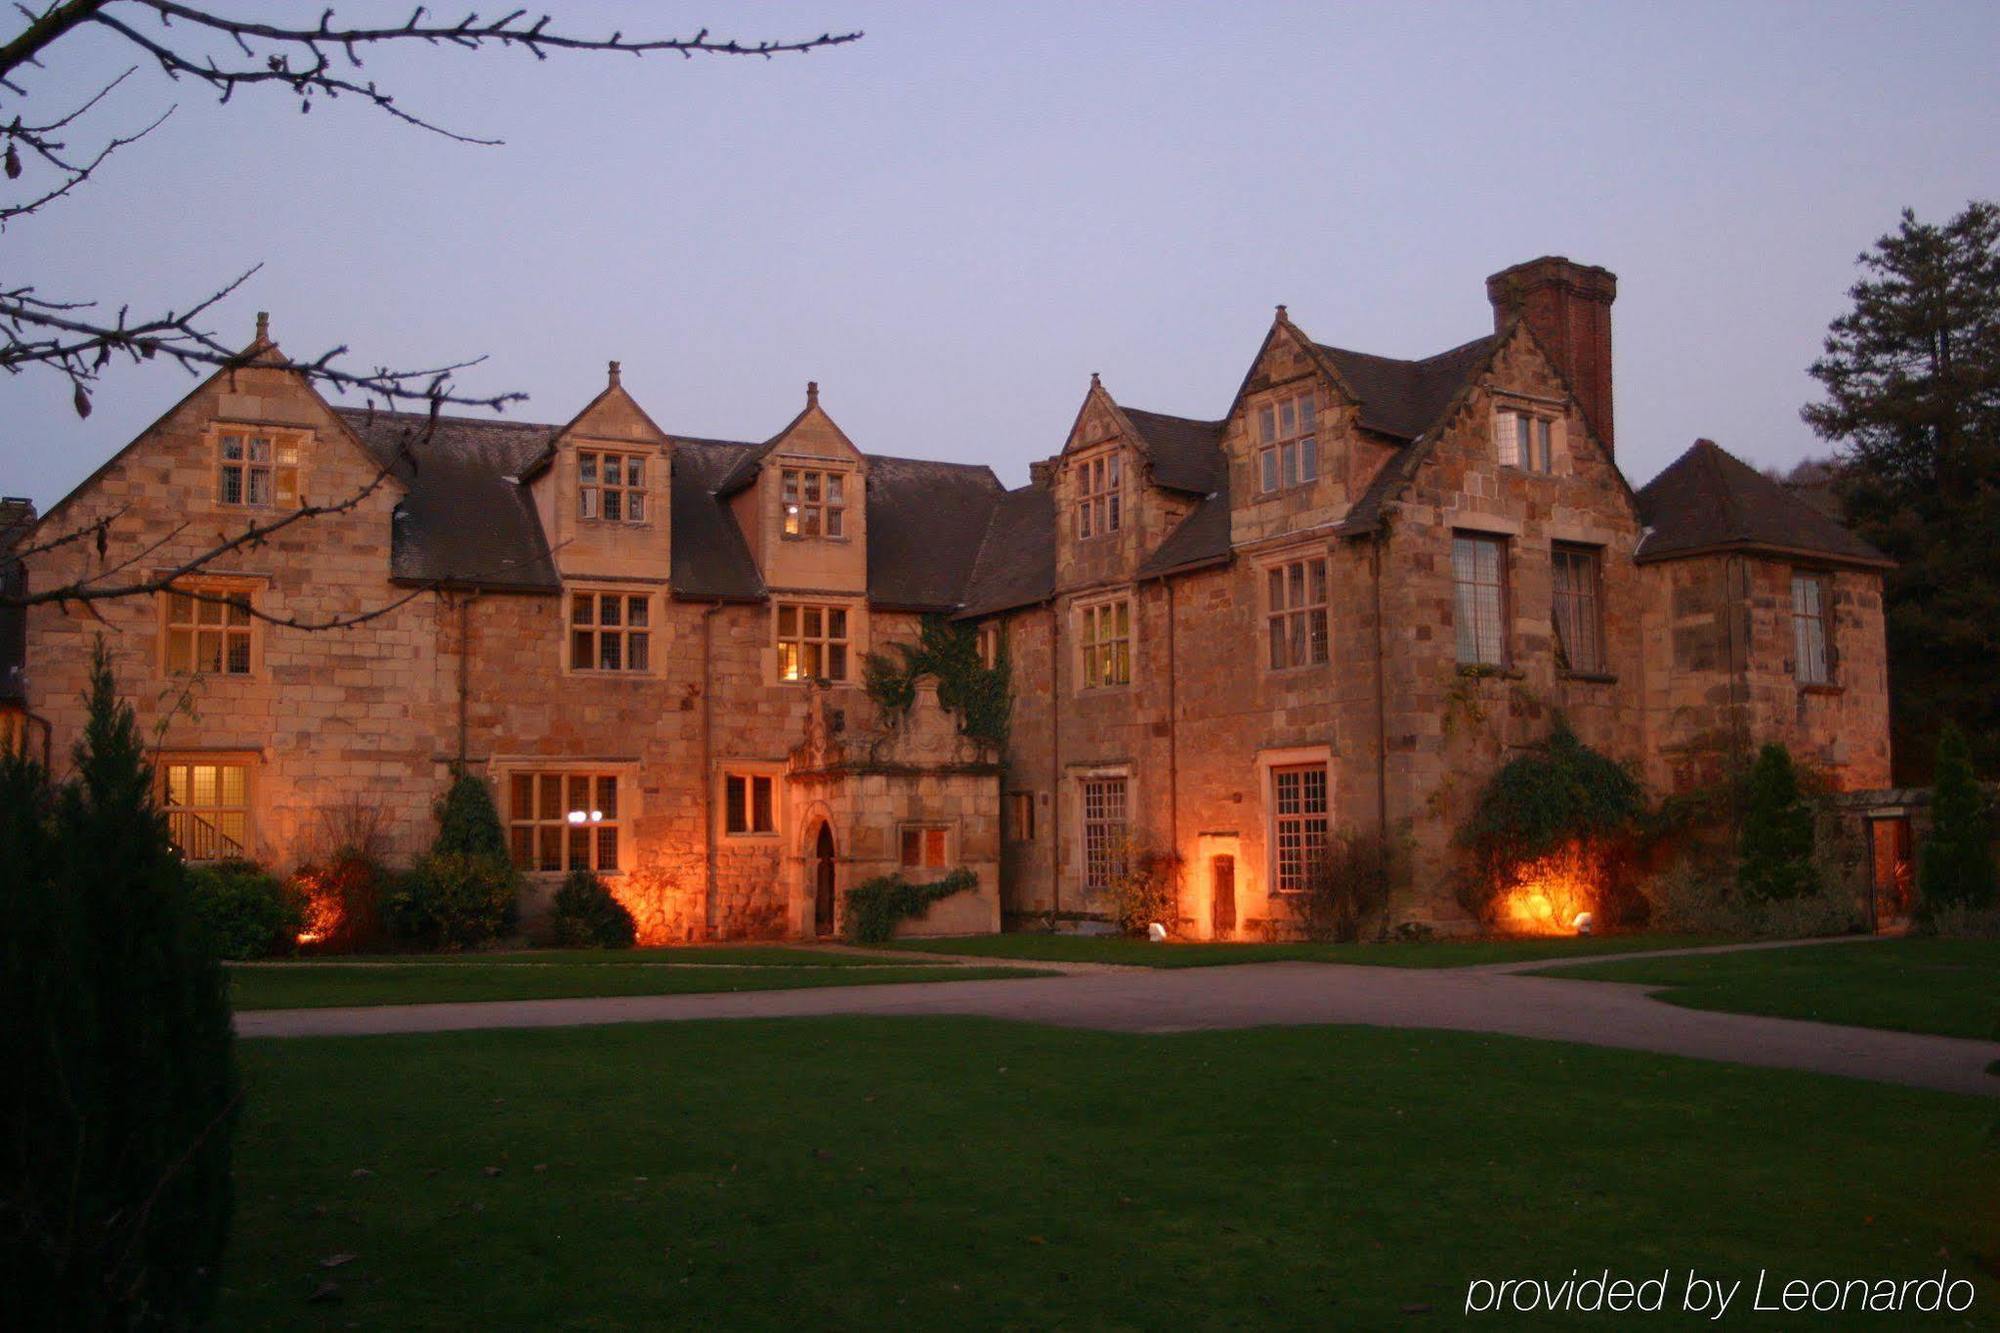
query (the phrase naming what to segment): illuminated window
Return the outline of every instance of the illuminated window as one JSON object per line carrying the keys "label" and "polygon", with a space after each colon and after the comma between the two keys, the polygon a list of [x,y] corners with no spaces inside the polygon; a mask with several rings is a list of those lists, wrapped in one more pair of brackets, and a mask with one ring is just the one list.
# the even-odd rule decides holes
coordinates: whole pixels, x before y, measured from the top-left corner
{"label": "illuminated window", "polygon": [[1257,411],[1257,429],[1261,490],[1270,492],[1312,481],[1317,477],[1316,411],[1313,392],[1307,391],[1265,405]]}
{"label": "illuminated window", "polygon": [[1828,592],[1825,577],[1796,571],[1792,577],[1792,619],[1794,635],[1794,675],[1799,684],[1822,685],[1831,683],[1832,658]]}
{"label": "illuminated window", "polygon": [[1009,838],[1018,842],[1032,842],[1035,838],[1035,814],[1034,795],[1031,791],[1009,792],[1007,799],[1007,821]]}
{"label": "illuminated window", "polygon": [[607,592],[575,592],[571,594],[571,669],[581,671],[626,672],[642,673],[650,671],[650,596]]}
{"label": "illuminated window", "polygon": [[841,472],[786,468],[782,470],[783,531],[787,537],[844,537],[845,477]]}
{"label": "illuminated window", "polygon": [[901,867],[906,870],[941,870],[947,863],[947,829],[941,826],[904,826],[901,830]]}
{"label": "illuminated window", "polygon": [[1324,764],[1273,769],[1273,845],[1275,849],[1274,889],[1278,892],[1295,892],[1307,888],[1311,874],[1324,852],[1328,825],[1327,772]]}
{"label": "illuminated window", "polygon": [[249,675],[252,669],[254,628],[250,592],[239,587],[183,582],[160,595],[162,608],[163,660],[167,672],[221,675]]}
{"label": "illuminated window", "polygon": [[1323,559],[1311,559],[1274,566],[1267,571],[1267,617],[1270,667],[1275,670],[1327,663],[1328,659],[1327,562]]}
{"label": "illuminated window", "polygon": [[1085,780],[1082,784],[1084,864],[1084,886],[1094,890],[1107,889],[1123,876],[1125,868],[1127,784],[1123,776]]}
{"label": "illuminated window", "polygon": [[1561,667],[1575,673],[1596,674],[1605,670],[1601,596],[1601,555],[1595,548],[1557,545],[1553,550],[1553,615],[1558,648],[1562,655]]}
{"label": "illuminated window", "polygon": [[1117,531],[1122,527],[1122,469],[1120,453],[1114,451],[1077,462],[1078,498],[1076,510],[1076,533],[1080,540]]}
{"label": "illuminated window", "polygon": [[249,769],[247,763],[168,757],[156,760],[155,770],[171,842],[186,860],[201,861],[247,857],[250,838]]}
{"label": "illuminated window", "polygon": [[619,781],[615,775],[589,772],[540,772],[516,771],[509,778],[509,836],[513,863],[525,870],[555,872],[581,869],[612,873],[620,869]]}
{"label": "illuminated window", "polygon": [[302,434],[243,427],[225,427],[218,432],[218,502],[227,505],[267,507],[296,505],[299,499],[298,482]]}
{"label": "illuminated window", "polygon": [[1494,436],[1497,458],[1503,466],[1545,474],[1552,473],[1552,440],[1555,428],[1553,418],[1514,409],[1501,409],[1495,415]]}
{"label": "illuminated window", "polygon": [[1472,534],[1454,534],[1452,552],[1457,661],[1463,665],[1505,665],[1506,543],[1502,538]]}
{"label": "illuminated window", "polygon": [[842,607],[780,602],[776,608],[776,630],[779,678],[785,681],[807,681],[817,679],[844,681],[848,678],[848,611]]}
{"label": "illuminated window", "polygon": [[1078,635],[1081,658],[1083,689],[1129,684],[1131,677],[1130,631],[1130,601],[1121,600],[1079,608],[1080,630]]}
{"label": "illuminated window", "polygon": [[645,482],[645,459],[642,455],[591,451],[578,451],[578,483],[579,517],[614,522],[644,522],[647,514],[647,496]]}
{"label": "illuminated window", "polygon": [[763,774],[730,774],[725,777],[725,831],[732,835],[770,834],[775,832],[774,777]]}

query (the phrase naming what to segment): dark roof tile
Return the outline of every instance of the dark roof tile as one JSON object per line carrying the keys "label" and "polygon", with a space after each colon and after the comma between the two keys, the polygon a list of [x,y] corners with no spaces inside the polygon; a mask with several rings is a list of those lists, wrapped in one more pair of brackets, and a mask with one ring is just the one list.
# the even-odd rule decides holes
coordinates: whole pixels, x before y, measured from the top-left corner
{"label": "dark roof tile", "polygon": [[1047,602],[1054,590],[1054,507],[1052,494],[1046,487],[1030,485],[998,495],[978,549],[964,599],[963,616],[983,615]]}
{"label": "dark roof tile", "polygon": [[1197,420],[1133,408],[1120,408],[1141,437],[1140,442],[1149,459],[1155,485],[1205,495],[1216,489],[1227,468],[1221,445],[1226,422]]}
{"label": "dark roof tile", "polygon": [[1892,563],[1877,549],[1827,515],[1710,441],[1700,440],[1636,493],[1642,520],[1650,530],[1637,551],[1639,561],[1661,560],[1721,549],[1759,549],[1811,555],[1850,563],[1884,566]]}
{"label": "dark roof tile", "polygon": [[1365,429],[1406,441],[1416,439],[1432,428],[1494,346],[1494,337],[1481,337],[1431,357],[1414,361],[1383,357],[1320,344],[1318,347],[1360,401],[1359,424]]}
{"label": "dark roof tile", "polygon": [[963,602],[994,507],[1004,492],[992,469],[983,465],[944,463],[867,455],[868,585],[871,600],[884,606],[928,610],[952,610]]}
{"label": "dark roof tile", "polygon": [[1231,551],[1231,521],[1227,483],[1221,489],[1207,496],[1174,529],[1140,567],[1139,577],[1148,578],[1227,561]]}

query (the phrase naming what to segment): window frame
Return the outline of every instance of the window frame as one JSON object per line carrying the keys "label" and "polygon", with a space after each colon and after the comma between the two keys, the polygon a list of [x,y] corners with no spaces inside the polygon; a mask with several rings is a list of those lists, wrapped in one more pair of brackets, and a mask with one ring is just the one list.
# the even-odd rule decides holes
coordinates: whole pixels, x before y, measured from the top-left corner
{"label": "window frame", "polygon": [[[228,509],[276,509],[303,504],[305,461],[313,432],[306,430],[249,423],[215,422],[210,430],[216,479],[213,502]],[[265,499],[252,499],[258,474],[264,476]],[[256,456],[258,443],[265,445],[265,457],[261,460]],[[229,495],[233,473],[236,499]],[[236,442],[238,454],[230,456],[231,443]]]}
{"label": "window frame", "polygon": [[[1823,689],[1837,687],[1838,657],[1833,609],[1833,575],[1829,570],[1794,566],[1790,571],[1790,619],[1792,634],[1792,675],[1798,686],[1807,689]],[[1818,627],[1818,675],[1809,674],[1806,635],[1808,625]],[[1805,585],[1815,589],[1816,610],[1809,612],[1800,610],[1800,591]]]}
{"label": "window frame", "polygon": [[[564,660],[568,673],[608,679],[649,677],[655,674],[653,666],[658,629],[653,590],[591,585],[565,589]],[[607,635],[616,635],[618,666],[604,666],[603,648]],[[604,602],[608,597],[619,607],[619,621],[609,626],[602,621]],[[578,665],[578,650],[584,635],[590,636],[593,665]],[[580,598],[591,598],[592,619],[584,623],[575,618]],[[638,667],[631,666],[634,639],[643,645],[646,664]],[[630,617],[635,605],[644,608],[644,623],[634,626]]]}
{"label": "window frame", "polygon": [[[1600,677],[1609,673],[1604,617],[1604,552],[1602,547],[1580,543],[1554,542],[1551,547],[1551,617],[1557,650],[1561,655],[1560,668],[1567,676]],[[1564,603],[1566,598],[1574,606],[1581,604],[1588,609],[1589,660],[1581,662],[1564,629]],[[1566,565],[1572,568],[1582,561],[1588,568],[1587,586],[1579,592],[1573,585],[1565,589],[1564,572]]]}
{"label": "window frame", "polygon": [[1260,495],[1274,495],[1314,483],[1319,477],[1318,391],[1315,385],[1280,392],[1252,409],[1251,424],[1254,448],[1254,462]]}
{"label": "window frame", "polygon": [[[772,599],[772,636],[775,677],[780,684],[809,684],[819,679],[835,685],[851,685],[857,648],[854,632],[858,608],[849,603],[785,599]],[[821,671],[809,674],[805,669],[809,646],[815,650]],[[841,669],[837,676],[824,669],[832,663],[837,648]],[[820,633],[808,633],[809,616],[819,616]],[[784,632],[788,611],[791,615],[792,634]],[[788,674],[788,646],[793,650],[789,656],[794,674]],[[836,616],[842,633],[832,633]]]}
{"label": "window frame", "polygon": [[[1078,604],[1074,609],[1076,618],[1077,690],[1090,692],[1129,688],[1132,680],[1133,647],[1136,637],[1136,615],[1132,597],[1126,595]],[[1106,619],[1112,628],[1108,635],[1102,632]],[[1118,624],[1120,612],[1123,616],[1123,625]]]}
{"label": "window frame", "polygon": [[[1264,668],[1270,672],[1288,672],[1329,665],[1331,656],[1330,633],[1330,564],[1326,555],[1307,555],[1270,562],[1262,567],[1265,637]],[[1303,660],[1293,660],[1293,649],[1297,648]],[[1297,592],[1301,600],[1292,601],[1292,592]],[[1297,571],[1296,590],[1292,571]]]}
{"label": "window frame", "polygon": [[1072,462],[1078,480],[1074,511],[1076,540],[1081,541],[1095,540],[1122,531],[1124,523],[1122,450],[1115,446],[1107,448],[1096,448],[1076,457]]}
{"label": "window frame", "polygon": [[[183,860],[192,864],[204,864],[234,857],[253,858],[256,841],[256,809],[259,756],[252,752],[232,751],[162,751],[151,756],[156,799],[169,828],[169,836]],[[190,856],[175,833],[176,825],[189,817],[214,827],[216,838],[235,843],[234,851],[218,846],[213,856]],[[187,770],[186,791],[191,798],[195,793],[195,768],[216,768],[216,802],[209,804],[173,803],[176,769]],[[224,770],[240,770],[244,778],[241,803],[224,802]],[[237,815],[241,817],[241,837],[222,832],[220,820],[201,820],[202,814]]]}
{"label": "window frame", "polygon": [[1035,792],[1031,789],[1008,791],[1005,797],[1006,836],[1009,841],[1019,843],[1031,843],[1036,841],[1036,819]]}
{"label": "window frame", "polygon": [[[845,516],[849,506],[849,480],[853,475],[849,469],[787,465],[780,467],[779,505],[781,538],[785,540],[819,540],[848,541]],[[815,531],[804,531],[808,514]],[[839,491],[839,500],[832,499],[834,491]]]}
{"label": "window frame", "polygon": [[[1450,568],[1453,596],[1454,658],[1461,670],[1508,669],[1512,663],[1510,623],[1512,614],[1511,562],[1512,538],[1507,535],[1471,530],[1454,529],[1451,533]],[[1475,589],[1474,612],[1478,609],[1476,590],[1491,586],[1495,588],[1497,652],[1492,658],[1486,657],[1478,641],[1480,627],[1476,613],[1473,628],[1475,657],[1465,657],[1463,588]],[[1494,584],[1480,582],[1466,583],[1459,575],[1458,549],[1461,542],[1494,549],[1496,553],[1496,580]]]}
{"label": "window frame", "polygon": [[[585,867],[600,875],[621,875],[628,872],[625,831],[635,814],[632,808],[633,792],[627,789],[627,772],[607,765],[526,763],[507,766],[500,776],[510,861],[525,874],[554,875]],[[582,843],[587,853],[581,866],[574,861],[575,832],[590,831]],[[550,834],[554,836],[558,865],[545,866],[543,851]],[[520,814],[521,783],[528,783],[529,814]],[[611,864],[604,864],[604,835],[610,833]],[[520,834],[529,835],[527,860],[522,857]],[[611,783],[608,814],[603,796],[605,782]],[[550,783],[554,783],[554,813],[550,813]],[[574,784],[584,783],[580,806]]]}
{"label": "window frame", "polygon": [[977,651],[982,664],[988,670],[996,670],[1004,655],[1004,628],[1000,621],[990,621],[979,626],[977,633]]}
{"label": "window frame", "polygon": [[[1079,774],[1077,781],[1078,825],[1078,872],[1080,887],[1087,893],[1107,891],[1125,871],[1133,806],[1130,773],[1111,772]],[[1117,799],[1116,818],[1106,815],[1114,785]],[[1097,798],[1093,814],[1093,795]]]}
{"label": "window frame", "polygon": [[[779,768],[758,765],[725,764],[718,778],[720,835],[730,840],[775,840],[781,836],[783,823],[780,799],[782,790]],[[741,827],[737,827],[733,807],[732,787],[742,784]],[[769,827],[759,827],[757,798],[760,788],[764,795],[763,813]]]}
{"label": "window frame", "polygon": [[[1308,889],[1315,859],[1325,851],[1331,828],[1331,768],[1324,758],[1300,762],[1272,763],[1268,768],[1267,837],[1270,894],[1289,896]],[[1294,781],[1296,809],[1285,810],[1288,779]],[[1309,803],[1316,784],[1318,809],[1311,809]],[[1295,830],[1295,840],[1287,846],[1287,829]]]}
{"label": "window frame", "polygon": [[[225,578],[181,578],[157,594],[157,655],[161,676],[200,676],[215,680],[254,679],[262,675],[262,625],[254,613],[256,596],[262,585],[255,581]],[[199,667],[201,637],[215,633],[221,636],[219,668],[210,672]],[[175,635],[188,634],[188,666],[176,665]],[[231,669],[231,644],[239,640],[243,647],[242,670]],[[191,620],[177,619],[175,599],[188,599]],[[232,621],[233,605],[225,606],[214,600],[219,597],[242,606],[242,620]],[[213,608],[219,618],[212,622],[203,622],[204,608]]]}
{"label": "window frame", "polygon": [[[953,859],[953,829],[950,824],[936,821],[912,821],[898,824],[898,868],[904,872],[932,872],[949,873]],[[912,839],[916,840],[917,860],[910,860]],[[937,860],[930,859],[934,850]]]}
{"label": "window frame", "polygon": [[[1554,476],[1555,443],[1561,418],[1557,412],[1509,403],[1495,408],[1493,435],[1496,462],[1501,466],[1517,472],[1540,476]],[[1522,461],[1524,444],[1526,462]]]}
{"label": "window frame", "polygon": [[[585,522],[638,526],[651,523],[650,482],[653,456],[643,451],[594,445],[577,448],[577,520]],[[620,482],[605,482],[605,461],[609,459],[618,459]],[[606,496],[616,496],[621,514],[616,518],[606,516]],[[591,478],[585,478],[585,459],[591,460]],[[635,464],[639,467],[638,481],[633,483],[631,468]],[[637,499],[636,513],[632,502]]]}

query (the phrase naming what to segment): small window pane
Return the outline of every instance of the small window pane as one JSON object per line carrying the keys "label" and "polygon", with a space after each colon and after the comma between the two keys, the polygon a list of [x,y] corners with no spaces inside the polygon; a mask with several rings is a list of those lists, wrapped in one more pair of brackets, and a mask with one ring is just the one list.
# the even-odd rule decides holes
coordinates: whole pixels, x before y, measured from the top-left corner
{"label": "small window pane", "polygon": [[731,833],[748,832],[746,779],[738,776],[728,776],[726,780],[726,828]]}
{"label": "small window pane", "polygon": [[533,777],[525,774],[514,774],[511,779],[510,818],[514,820],[529,820],[533,818]]}

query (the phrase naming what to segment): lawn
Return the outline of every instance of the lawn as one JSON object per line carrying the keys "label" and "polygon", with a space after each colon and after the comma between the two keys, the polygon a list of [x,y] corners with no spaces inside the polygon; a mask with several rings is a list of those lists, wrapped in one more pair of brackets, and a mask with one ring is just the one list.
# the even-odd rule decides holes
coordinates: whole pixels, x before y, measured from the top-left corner
{"label": "lawn", "polygon": [[1157,943],[1129,937],[1013,933],[990,936],[895,941],[896,949],[1004,960],[1082,962],[1174,968],[1285,961],[1300,961],[1424,968],[1444,968],[1698,946],[1723,942],[1713,937],[1648,934],[1619,934],[1579,937],[1520,937],[1378,943]]}
{"label": "lawn", "polygon": [[231,1003],[238,1011],[603,996],[655,995],[1043,976],[1051,974],[1023,968],[942,965],[926,966],[675,965],[657,962],[645,967],[607,960],[601,954],[595,961],[493,962],[475,958],[350,964],[311,962],[231,967]]}
{"label": "lawn", "polygon": [[[242,1046],[247,1103],[237,1150],[237,1209],[220,1328],[1141,1327],[1457,1325],[1472,1277],[1566,1277],[1572,1269],[1673,1278],[1676,1299],[1688,1269],[1732,1278],[1983,1273],[1971,1326],[1990,1320],[2000,1299],[2000,1163],[1993,1102],[1829,1078],[1490,1036],[1351,1028],[1119,1035],[950,1018],[846,1018],[258,1042]],[[1877,1329],[1922,1322],[1906,1314],[1872,1318]]]}
{"label": "lawn", "polygon": [[1551,969],[1547,975],[1567,978],[1649,983],[1669,986],[1660,999],[1689,1007],[1769,1015],[1896,1030],[2000,1040],[2000,940],[1911,938],[1687,957],[1634,960]]}

